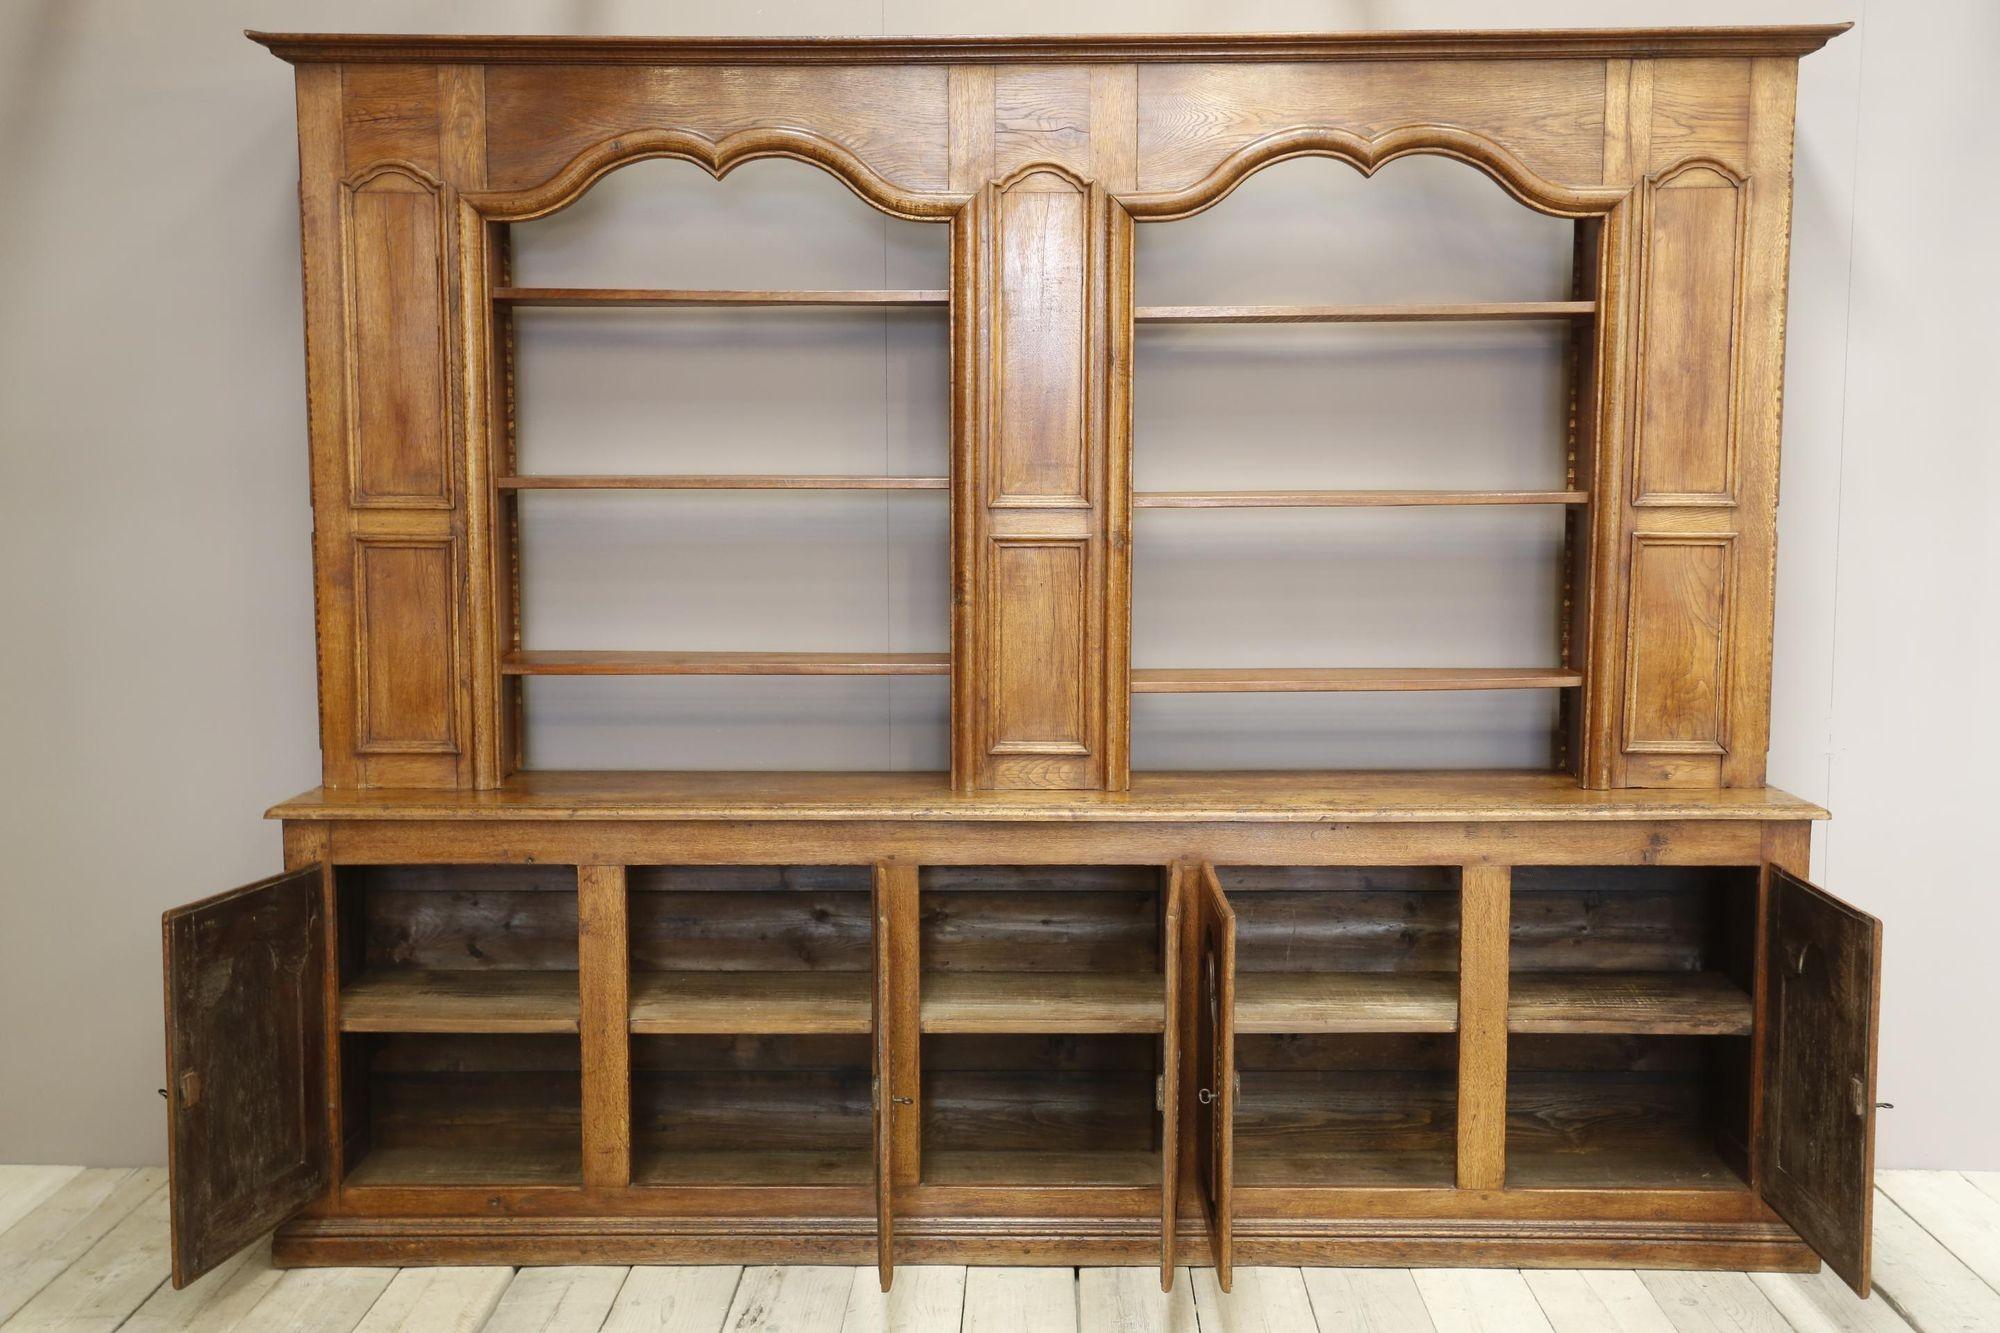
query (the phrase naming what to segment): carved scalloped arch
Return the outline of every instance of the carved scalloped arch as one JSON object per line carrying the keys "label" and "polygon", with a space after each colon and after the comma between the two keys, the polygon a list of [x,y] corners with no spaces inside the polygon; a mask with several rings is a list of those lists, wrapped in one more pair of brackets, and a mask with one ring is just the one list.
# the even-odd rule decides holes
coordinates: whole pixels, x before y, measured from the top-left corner
{"label": "carved scalloped arch", "polygon": [[740,165],[757,159],[786,158],[817,167],[838,179],[861,200],[881,212],[906,220],[939,221],[948,219],[966,203],[968,195],[906,190],[881,176],[847,148],[814,131],[772,125],[736,131],[716,140],[691,129],[659,129],[634,131],[612,137],[584,150],[542,184],[515,191],[468,192],[463,198],[491,222],[523,222],[546,216],[576,203],[600,178],[619,168],[645,160],[671,158],[692,162],[719,180]]}
{"label": "carved scalloped arch", "polygon": [[1134,218],[1144,221],[1176,220],[1192,216],[1218,204],[1258,170],[1302,156],[1332,157],[1346,162],[1368,177],[1395,159],[1416,154],[1452,158],[1479,169],[1526,206],[1549,215],[1573,218],[1605,214],[1628,196],[1624,188],[1563,186],[1540,176],[1497,142],[1449,124],[1404,125],[1370,137],[1332,127],[1300,126],[1268,135],[1237,149],[1200,180],[1180,190],[1120,194],[1120,202]]}

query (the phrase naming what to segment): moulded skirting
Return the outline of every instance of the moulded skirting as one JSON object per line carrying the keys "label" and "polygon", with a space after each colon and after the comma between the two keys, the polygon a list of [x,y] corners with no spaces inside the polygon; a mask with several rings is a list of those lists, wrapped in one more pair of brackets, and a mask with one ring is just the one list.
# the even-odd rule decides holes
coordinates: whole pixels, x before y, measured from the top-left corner
{"label": "moulded skirting", "polygon": [[[317,1218],[290,1222],[275,1235],[272,1260],[280,1267],[396,1265],[421,1252],[426,1262],[450,1264],[683,1263],[872,1263],[876,1256],[873,1217],[823,1218]],[[1272,1219],[1239,1219],[1235,1231],[1234,1262],[1245,1265],[1472,1266],[1504,1260],[1507,1267],[1657,1267],[1722,1270],[1814,1271],[1820,1259],[1783,1223],[1457,1219]],[[897,1218],[895,1236],[896,1261],[1016,1265],[1146,1264],[1158,1260],[1158,1222],[1150,1218]],[[1203,1265],[1211,1262],[1200,1216],[1187,1214],[1179,1221],[1176,1263]]]}

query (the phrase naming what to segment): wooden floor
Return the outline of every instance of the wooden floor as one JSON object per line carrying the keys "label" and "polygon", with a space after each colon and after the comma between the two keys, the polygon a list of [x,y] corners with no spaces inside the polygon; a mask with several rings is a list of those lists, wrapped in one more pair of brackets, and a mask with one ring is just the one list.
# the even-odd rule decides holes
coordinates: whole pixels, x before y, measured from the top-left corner
{"label": "wooden floor", "polygon": [[789,1267],[272,1270],[265,1252],[247,1253],[182,1293],[166,1286],[167,1215],[163,1171],[0,1166],[0,1330],[361,1330],[365,1333],[566,1333],[570,1330],[665,1333],[839,1333],[843,1330],[964,1330],[968,1333],[1109,1333],[1128,1330],[1422,1333],[1539,1331],[1543,1333],[1785,1333],[1789,1330],[2000,1330],[2000,1173],[1886,1172],[1878,1180],[1875,1248],[1876,1298],[1863,1304],[1830,1276],[1483,1270],[1238,1269],[1234,1294],[1221,1295],[1207,1270],[1192,1270],[1165,1296],[1152,1269],[1023,1269],[904,1267],[890,1296],[879,1293],[872,1269]]}

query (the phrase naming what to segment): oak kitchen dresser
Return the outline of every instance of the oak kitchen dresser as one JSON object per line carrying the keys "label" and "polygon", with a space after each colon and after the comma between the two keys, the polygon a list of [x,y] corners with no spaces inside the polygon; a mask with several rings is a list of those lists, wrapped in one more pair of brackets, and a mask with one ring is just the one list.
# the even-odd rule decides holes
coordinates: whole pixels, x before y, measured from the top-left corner
{"label": "oak kitchen dresser", "polygon": [[[167,914],[164,931],[175,1283],[185,1283],[274,1226],[278,1263],[867,1262],[1078,1263],[1245,1263],[1832,1268],[1867,1292],[1880,925],[1806,882],[1814,806],[1765,785],[1796,64],[1840,27],[943,39],[648,39],[251,34],[296,69],[323,786],[280,805],[286,873]],[[871,305],[939,306],[949,335],[949,477],[534,476],[515,471],[514,321],[525,308]],[[1130,370],[1137,325],[1182,322],[1552,321],[1566,332],[1569,414],[1561,485],[1548,491],[1134,492]],[[523,495],[561,488],[935,488],[949,503],[950,653],[532,652],[521,647],[519,513]],[[1144,507],[1542,505],[1565,516],[1553,660],[1530,668],[1133,669],[1129,653],[1132,514]],[[1313,154],[1368,174],[1411,153],[1448,157],[1575,230],[1570,300],[1444,306],[1134,307],[1132,258],[1146,231],[1215,207],[1262,167]],[[509,229],[564,209],[628,163],[679,158],[715,175],[772,156],[820,168],[880,212],[949,229],[948,291],[706,291],[514,287]],[[523,764],[524,678],[556,674],[924,674],[949,678],[950,773],[558,772]],[[1135,692],[1552,690],[1552,762],[1531,772],[1131,772],[1129,700]]]}

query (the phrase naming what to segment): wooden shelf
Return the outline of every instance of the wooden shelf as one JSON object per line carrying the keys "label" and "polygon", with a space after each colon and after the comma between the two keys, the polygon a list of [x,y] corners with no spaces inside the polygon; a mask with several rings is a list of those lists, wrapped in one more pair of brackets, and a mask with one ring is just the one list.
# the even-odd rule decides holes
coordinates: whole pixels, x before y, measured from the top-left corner
{"label": "wooden shelf", "polygon": [[344,1182],[347,1187],[444,1188],[520,1186],[581,1186],[581,1147],[557,1149],[529,1145],[482,1148],[405,1147],[368,1149],[347,1171]]}
{"label": "wooden shelf", "polygon": [[1131,500],[1135,509],[1202,509],[1330,507],[1445,507],[1588,504],[1588,491],[1412,490],[1276,490],[1272,491],[1181,491],[1135,492]]}
{"label": "wooden shelf", "polygon": [[828,308],[833,307],[946,307],[950,296],[944,289],[781,290],[732,290],[505,287],[492,291],[493,302],[500,305],[569,308],[632,307],[725,308],[758,307]]}
{"label": "wooden shelf", "polygon": [[1524,1144],[1510,1140],[1506,1152],[1506,1186],[1511,1189],[1699,1189],[1746,1190],[1747,1185],[1718,1153],[1711,1133],[1699,1127],[1678,1125],[1582,1147],[1543,1142]]}
{"label": "wooden shelf", "polygon": [[632,972],[630,979],[630,1030],[636,1034],[803,1034],[868,1033],[871,1029],[871,981],[867,972],[805,971],[771,972]]}
{"label": "wooden shelf", "polygon": [[545,650],[509,653],[502,658],[502,673],[519,676],[583,675],[602,676],[622,675],[835,676],[929,676],[950,674],[949,653],[688,652],[665,651]]}
{"label": "wooden shelf", "polygon": [[647,490],[689,490],[884,491],[947,490],[947,477],[836,475],[748,474],[744,475],[569,475],[501,476],[495,484],[502,490],[569,490],[592,491]]}
{"label": "wooden shelf", "polygon": [[1098,1151],[1054,1151],[926,1152],[922,1159],[922,1178],[924,1185],[980,1185],[1052,1188],[1107,1186],[1158,1186],[1162,1178],[1162,1159],[1158,1152],[1102,1150]]}
{"label": "wooden shelf", "polygon": [[340,998],[340,1028],[349,1032],[469,1034],[577,1033],[579,1012],[578,973],[571,971],[489,969],[477,971],[393,971],[365,973],[343,987]]}
{"label": "wooden shelf", "polygon": [[1384,972],[1380,973],[1341,972],[1295,973],[1238,971],[1235,993],[1235,1027],[1239,1033],[1448,1033],[1457,1029],[1458,977],[1451,973]]}
{"label": "wooden shelf", "polygon": [[1436,304],[1260,305],[1140,306],[1134,313],[1138,324],[1259,324],[1465,322],[1558,320],[1588,317],[1596,313],[1595,301],[1533,301]]}
{"label": "wooden shelf", "polygon": [[1450,1149],[1382,1151],[1355,1149],[1331,1151],[1268,1150],[1238,1127],[1235,1152],[1235,1185],[1248,1188],[1452,1188],[1455,1182],[1456,1156]]}
{"label": "wooden shelf", "polygon": [[1515,972],[1510,979],[1509,1031],[1518,1033],[1713,1035],[1742,1036],[1753,1030],[1751,997],[1726,977],[1710,972]]}
{"label": "wooden shelf", "polygon": [[635,1148],[632,1160],[632,1180],[638,1186],[778,1186],[782,1187],[868,1185],[874,1180],[873,1159],[867,1147],[849,1151],[778,1150],[722,1152],[708,1151],[674,1152]]}
{"label": "wooden shelf", "polygon": [[1131,693],[1357,692],[1454,691],[1574,687],[1582,684],[1582,673],[1558,668],[1155,668],[1130,671]]}
{"label": "wooden shelf", "polygon": [[931,972],[921,975],[920,1030],[925,1033],[994,1034],[1157,1033],[1163,1031],[1165,1009],[1164,978],[1150,973]]}
{"label": "wooden shelf", "polygon": [[748,822],[908,820],[1000,824],[1054,820],[1083,824],[1182,822],[1318,823],[1619,822],[1687,819],[1764,822],[1825,819],[1826,809],[1769,786],[1680,789],[1586,789],[1567,773],[1451,770],[1137,772],[1125,792],[1034,790],[968,793],[955,791],[943,772],[606,771],[526,770],[492,791],[416,788],[316,788],[270,808],[270,818],[319,821],[708,820]]}

